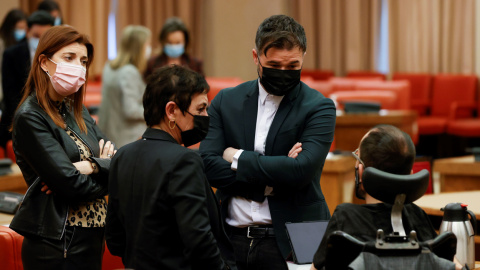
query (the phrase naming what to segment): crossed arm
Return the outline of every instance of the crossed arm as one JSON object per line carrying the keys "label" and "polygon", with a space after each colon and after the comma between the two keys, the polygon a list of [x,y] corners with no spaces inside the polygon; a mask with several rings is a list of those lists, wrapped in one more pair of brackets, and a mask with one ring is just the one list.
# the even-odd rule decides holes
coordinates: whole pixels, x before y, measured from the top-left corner
{"label": "crossed arm", "polygon": [[335,108],[333,102],[329,99],[322,99],[308,115],[298,143],[294,145],[285,156],[264,156],[252,151],[244,150],[239,158],[237,171],[231,170],[231,162],[237,150],[228,146],[226,142],[225,129],[222,119],[222,114],[219,106],[222,96],[212,102],[209,112],[211,118],[208,136],[201,144],[200,149],[204,162],[208,179],[211,185],[233,196],[241,196],[248,199],[263,192],[266,186],[298,189],[311,181],[318,168],[322,166],[332,142],[335,123]]}

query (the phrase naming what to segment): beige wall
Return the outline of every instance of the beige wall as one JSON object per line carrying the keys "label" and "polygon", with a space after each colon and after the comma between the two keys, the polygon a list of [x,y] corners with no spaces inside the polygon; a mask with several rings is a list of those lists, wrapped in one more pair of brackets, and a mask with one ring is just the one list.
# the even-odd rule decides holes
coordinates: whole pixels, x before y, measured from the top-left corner
{"label": "beige wall", "polygon": [[257,28],[262,21],[270,15],[279,14],[285,14],[289,15],[288,4],[288,0],[205,0],[204,14],[202,14],[204,21],[205,44],[202,56],[204,63],[205,72],[207,76],[234,76],[239,77],[245,80],[250,80],[257,77],[256,68],[252,58],[252,50],[255,45],[254,41]]}
{"label": "beige wall", "polygon": [[19,8],[20,6],[19,0],[0,0],[0,24],[2,23],[6,15],[11,9],[15,8]]}

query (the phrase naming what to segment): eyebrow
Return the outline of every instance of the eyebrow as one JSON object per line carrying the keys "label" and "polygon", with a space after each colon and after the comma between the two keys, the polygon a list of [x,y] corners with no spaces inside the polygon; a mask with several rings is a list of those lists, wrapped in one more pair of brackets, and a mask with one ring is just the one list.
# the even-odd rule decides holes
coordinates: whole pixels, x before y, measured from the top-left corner
{"label": "eyebrow", "polygon": [[[71,54],[72,55],[76,55],[74,56],[78,55],[74,52],[65,52],[61,55]],[[79,58],[84,59],[88,59],[88,56],[82,56]]]}
{"label": "eyebrow", "polygon": [[[271,65],[274,64],[281,64],[281,62],[273,60],[269,60],[268,62],[267,60],[267,64]],[[290,65],[295,64],[299,64],[300,62],[299,60],[295,60],[288,63]]]}
{"label": "eyebrow", "polygon": [[199,104],[198,103],[197,108],[198,108],[202,106],[208,106],[208,103],[204,102]]}

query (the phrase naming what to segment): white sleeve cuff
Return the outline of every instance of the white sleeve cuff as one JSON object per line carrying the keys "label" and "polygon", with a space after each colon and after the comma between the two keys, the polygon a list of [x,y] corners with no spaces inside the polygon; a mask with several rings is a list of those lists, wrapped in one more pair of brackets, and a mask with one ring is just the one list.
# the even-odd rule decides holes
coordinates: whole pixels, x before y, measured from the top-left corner
{"label": "white sleeve cuff", "polygon": [[244,150],[241,149],[237,151],[233,157],[233,160],[231,165],[231,169],[235,171],[237,170],[238,164],[238,160],[240,156],[243,152]]}

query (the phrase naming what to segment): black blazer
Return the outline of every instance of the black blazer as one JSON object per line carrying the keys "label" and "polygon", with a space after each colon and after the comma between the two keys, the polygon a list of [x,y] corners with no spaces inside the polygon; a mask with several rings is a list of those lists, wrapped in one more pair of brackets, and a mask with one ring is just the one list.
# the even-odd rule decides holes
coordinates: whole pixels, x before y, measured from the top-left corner
{"label": "black blazer", "polygon": [[[63,128],[56,125],[50,117],[39,105],[35,93],[28,97],[15,114],[13,134],[13,146],[17,163],[29,188],[24,197],[23,201],[9,227],[24,236],[36,236],[56,240],[60,240],[63,236],[70,205],[101,198],[107,194],[110,159],[96,159],[100,169],[100,173],[88,175],[80,174],[73,163],[80,161],[79,148]],[[108,140],[98,128],[84,106],[82,113],[87,129],[86,133],[81,132],[75,120],[73,110],[68,110],[63,103],[59,112],[63,115],[67,128],[76,134],[88,147],[95,157],[100,156],[99,140]],[[49,195],[41,191],[43,181],[54,193]]]}
{"label": "black blazer", "polygon": [[[321,190],[319,181],[326,157],[333,139],[336,116],[334,102],[302,82],[290,93],[283,98],[273,121],[266,139],[265,157],[254,151],[254,145],[259,93],[258,80],[253,80],[233,88],[221,90],[212,102],[208,112],[211,118],[208,136],[200,145],[200,151],[204,160],[206,172],[211,185],[219,189],[219,195],[222,203],[222,214],[226,215],[228,209],[227,202],[231,196],[240,196],[260,202],[264,200],[263,194],[266,185],[274,187],[274,196],[268,198],[276,239],[283,256],[287,257],[291,250],[285,230],[284,223],[318,220],[328,220],[330,216],[328,208]],[[245,150],[239,158],[237,171],[231,170],[231,164],[222,158],[224,150],[229,147]],[[296,159],[288,158],[288,152],[296,142],[301,142],[303,150]]]}
{"label": "black blazer", "polygon": [[11,134],[8,130],[11,124],[16,109],[20,101],[27,78],[31,68],[31,64],[30,53],[27,38],[17,44],[10,47],[4,51],[2,65],[2,83],[5,108],[0,121],[0,145],[5,146],[6,142],[11,139]]}
{"label": "black blazer", "polygon": [[111,254],[122,257],[125,267],[138,270],[147,269],[224,269],[226,260],[232,269],[236,269],[233,249],[224,230],[217,201],[206,178],[201,158],[197,153],[180,145],[167,133],[162,130],[147,128],[142,139],[127,145],[118,150],[112,161],[109,182],[110,192],[106,224],[106,241]]}

